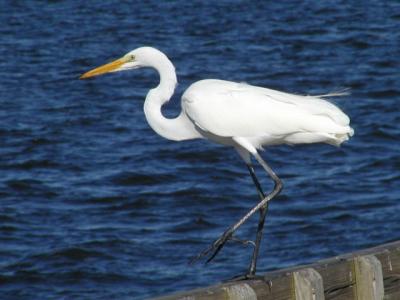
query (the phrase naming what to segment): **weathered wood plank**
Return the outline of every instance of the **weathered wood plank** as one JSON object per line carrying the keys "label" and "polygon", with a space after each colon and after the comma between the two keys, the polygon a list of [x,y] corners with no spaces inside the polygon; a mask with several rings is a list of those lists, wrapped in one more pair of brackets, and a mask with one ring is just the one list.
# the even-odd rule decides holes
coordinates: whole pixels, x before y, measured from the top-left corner
{"label": "weathered wood plank", "polygon": [[314,269],[310,268],[306,268],[301,270],[293,272],[294,283],[295,297],[296,300],[325,300],[324,294],[323,281],[322,276]]}
{"label": "weathered wood plank", "polygon": [[[184,299],[189,300],[252,299],[279,300],[296,300],[294,273],[300,274],[305,268],[312,268],[322,276],[325,300],[354,300],[357,295],[359,299],[367,300],[371,298],[359,298],[364,297],[359,288],[357,291],[357,285],[360,285],[360,278],[365,277],[363,269],[371,267],[373,271],[369,270],[366,274],[374,274],[375,282],[374,299],[400,300],[400,241],[396,241],[388,244],[351,253],[328,259],[322,260],[306,266],[299,266],[271,272],[252,280],[225,283],[205,288],[194,290],[159,298],[159,300],[171,300]],[[374,255],[375,259],[369,259],[356,262],[362,266],[356,268],[355,261],[358,256]],[[384,298],[379,291],[382,284],[384,288]],[[369,277],[365,280],[373,283],[374,280]],[[379,275],[379,269],[381,269],[381,275]],[[380,262],[381,268],[377,267]]]}
{"label": "weathered wood plank", "polygon": [[238,284],[232,285],[225,288],[223,289],[225,289],[227,293],[228,299],[235,300],[257,300],[257,296],[255,290],[248,284],[244,282]]}
{"label": "weathered wood plank", "polygon": [[268,276],[268,273],[264,278],[265,282],[269,283],[268,284],[268,290],[267,297],[265,298],[259,298],[262,299],[266,299],[289,300],[294,300],[293,298],[292,283],[292,274],[290,273],[280,273],[279,275],[275,276]]}
{"label": "weathered wood plank", "polygon": [[329,259],[321,261],[311,265],[316,271],[320,273],[323,278],[325,294],[325,300],[334,300],[338,299],[342,300],[353,299],[353,286],[355,283],[353,271],[352,264],[349,260],[340,258]]}
{"label": "weathered wood plank", "polygon": [[371,255],[361,256],[355,257],[353,261],[354,265],[356,280],[355,297],[353,297],[357,300],[382,300],[384,295],[384,288],[382,272],[382,267],[380,262],[375,256]]}

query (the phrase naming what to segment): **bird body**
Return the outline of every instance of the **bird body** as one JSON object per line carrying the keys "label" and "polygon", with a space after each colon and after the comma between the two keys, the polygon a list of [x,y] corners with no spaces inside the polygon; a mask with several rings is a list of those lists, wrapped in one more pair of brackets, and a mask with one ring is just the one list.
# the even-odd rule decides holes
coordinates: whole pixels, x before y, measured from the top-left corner
{"label": "bird body", "polygon": [[[195,260],[211,253],[210,261],[221,249],[228,239],[233,239],[233,233],[252,215],[257,211],[261,212],[253,256],[246,278],[255,274],[256,264],[268,202],[282,190],[282,182],[257,152],[264,146],[280,144],[326,143],[338,146],[354,134],[349,124],[351,120],[337,107],[323,98],[336,95],[304,96],[291,94],[247,84],[215,79],[200,80],[192,84],[184,93],[181,100],[181,112],[176,118],[168,119],[163,116],[162,107],[173,95],[177,82],[175,68],[167,56],[155,48],[141,47],[130,52],[119,59],[83,74],[82,79],[106,73],[148,67],[156,69],[160,76],[160,84],[148,92],[144,105],[144,112],[149,125],[160,135],[168,139],[176,141],[203,138],[225,145],[233,146],[244,160],[260,197],[260,202],[254,207],[240,220],[229,228],[207,249],[198,255]],[[253,169],[251,157],[255,158],[274,181],[275,185],[273,191],[266,195],[263,191]]]}
{"label": "bird body", "polygon": [[239,138],[246,139],[255,149],[260,149],[264,146],[280,144],[291,144],[325,142],[331,144],[338,145],[347,139],[353,132],[349,125],[349,118],[338,108],[326,100],[313,96],[303,96],[290,94],[246,84],[220,80],[208,79],[199,81],[191,85],[182,96],[182,109],[203,135],[208,133],[218,142],[218,138]]}

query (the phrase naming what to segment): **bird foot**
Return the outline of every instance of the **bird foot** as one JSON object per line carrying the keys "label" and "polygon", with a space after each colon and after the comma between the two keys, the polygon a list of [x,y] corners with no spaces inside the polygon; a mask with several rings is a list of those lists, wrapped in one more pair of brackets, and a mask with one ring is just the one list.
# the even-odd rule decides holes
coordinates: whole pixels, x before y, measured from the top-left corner
{"label": "bird foot", "polygon": [[231,241],[241,243],[239,244],[248,245],[252,245],[254,247],[256,246],[255,242],[251,240],[242,240],[237,238],[233,236],[230,239]]}
{"label": "bird foot", "polygon": [[189,264],[193,264],[200,259],[206,256],[210,255],[210,256],[206,261],[206,263],[210,262],[219,252],[228,240],[232,240],[232,236],[233,232],[234,231],[228,230],[222,234],[222,236],[212,243],[212,245],[208,247],[208,248],[201,252],[190,260]]}

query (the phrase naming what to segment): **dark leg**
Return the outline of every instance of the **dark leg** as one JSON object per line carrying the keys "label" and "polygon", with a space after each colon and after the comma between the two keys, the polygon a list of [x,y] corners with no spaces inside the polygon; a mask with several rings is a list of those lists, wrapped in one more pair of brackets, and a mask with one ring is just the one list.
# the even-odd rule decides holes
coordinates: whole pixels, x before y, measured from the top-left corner
{"label": "dark leg", "polygon": [[[275,197],[282,189],[282,185],[281,181],[273,171],[268,165],[261,157],[258,153],[255,153],[254,156],[268,174],[274,180],[275,184],[274,188],[272,192],[266,196],[242,218],[236,223],[230,227],[208,248],[192,259],[190,263],[194,263],[197,260],[209,254],[211,254],[207,261],[208,262],[212,260],[219,252],[227,241],[231,238],[234,232],[251,216],[257,211],[265,207],[269,201]],[[255,254],[257,257],[258,251]],[[266,212],[263,213],[266,214]]]}
{"label": "dark leg", "polygon": [[[249,277],[255,275],[256,271],[257,257],[258,259],[259,250],[263,233],[264,223],[265,223],[265,219],[268,209],[268,203],[266,203],[266,205],[260,208],[260,216],[258,225],[256,238],[255,245],[252,258],[251,263],[249,267],[248,274],[245,275]],[[253,168],[251,165],[247,165],[249,171],[255,185],[259,194],[261,200],[265,199],[265,195],[258,180],[256,176]]]}

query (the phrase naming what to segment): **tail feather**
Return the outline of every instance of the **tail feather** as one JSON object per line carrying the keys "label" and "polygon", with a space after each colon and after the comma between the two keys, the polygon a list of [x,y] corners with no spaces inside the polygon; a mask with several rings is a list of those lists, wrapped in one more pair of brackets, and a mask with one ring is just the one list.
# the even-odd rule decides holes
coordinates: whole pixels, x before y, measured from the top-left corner
{"label": "tail feather", "polygon": [[325,142],[327,143],[335,146],[339,146],[344,142],[348,140],[349,140],[350,137],[354,135],[354,130],[349,125],[348,127],[348,131],[345,133],[330,134],[326,135],[330,138]]}
{"label": "tail feather", "polygon": [[343,88],[345,89],[338,90],[338,91],[325,94],[317,95],[313,95],[313,97],[323,98],[332,97],[338,97],[343,96],[350,95],[350,88]]}

